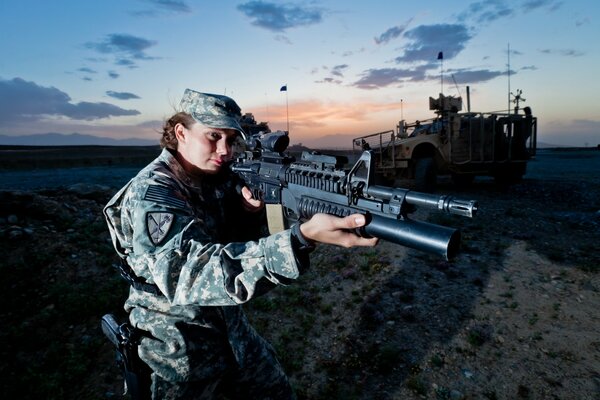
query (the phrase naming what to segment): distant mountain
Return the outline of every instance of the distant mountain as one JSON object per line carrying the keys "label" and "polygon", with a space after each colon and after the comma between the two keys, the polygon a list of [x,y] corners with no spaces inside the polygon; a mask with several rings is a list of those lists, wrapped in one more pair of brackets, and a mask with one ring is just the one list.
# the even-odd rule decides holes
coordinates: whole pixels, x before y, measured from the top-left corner
{"label": "distant mountain", "polygon": [[361,135],[357,135],[331,134],[333,135],[328,135],[317,138],[303,139],[293,143],[297,145],[300,144],[303,146],[313,149],[352,149],[352,142],[354,138]]}
{"label": "distant mountain", "polygon": [[[353,139],[362,135],[357,134],[353,135],[343,134],[333,134],[316,138],[304,139],[295,142],[290,146],[299,145],[312,149],[327,149],[344,150],[353,148]],[[537,141],[537,148],[558,148],[569,147],[571,146],[555,144]]]}
{"label": "distant mountain", "polygon": [[117,146],[149,146],[158,145],[158,140],[139,139],[133,138],[119,139],[115,139],[75,133],[71,134],[49,133],[44,134],[39,134],[19,136],[14,136],[0,135],[0,145],[16,145],[39,146],[58,146],[81,145],[94,145]]}
{"label": "distant mountain", "polygon": [[537,148],[558,148],[567,147],[571,147],[573,146],[562,145],[552,144],[538,141],[537,144]]}

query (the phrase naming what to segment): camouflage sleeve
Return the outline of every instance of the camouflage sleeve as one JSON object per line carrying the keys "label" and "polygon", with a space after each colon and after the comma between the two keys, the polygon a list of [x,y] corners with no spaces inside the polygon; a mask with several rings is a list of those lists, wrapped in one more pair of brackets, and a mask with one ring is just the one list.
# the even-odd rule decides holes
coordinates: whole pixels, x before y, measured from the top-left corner
{"label": "camouflage sleeve", "polygon": [[217,306],[241,304],[260,293],[266,284],[271,285],[286,284],[300,275],[301,269],[297,262],[291,243],[291,234],[288,230],[253,241],[222,244],[214,243],[207,232],[204,221],[188,213],[185,201],[169,194],[170,188],[150,186],[145,192],[133,189],[131,197],[125,199],[133,234],[132,251],[128,259],[136,273],[157,285],[172,305],[188,305]]}

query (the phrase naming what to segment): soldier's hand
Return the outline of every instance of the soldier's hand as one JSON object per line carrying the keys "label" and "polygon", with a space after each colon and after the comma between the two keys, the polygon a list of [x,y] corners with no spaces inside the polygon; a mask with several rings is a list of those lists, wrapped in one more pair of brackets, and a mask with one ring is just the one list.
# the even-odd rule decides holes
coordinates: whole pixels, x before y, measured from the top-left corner
{"label": "soldier's hand", "polygon": [[251,191],[248,187],[244,186],[241,191],[242,195],[243,206],[247,211],[254,212],[261,210],[264,206],[264,202],[262,200],[253,198]]}
{"label": "soldier's hand", "polygon": [[355,234],[354,229],[366,225],[365,215],[355,214],[342,218],[326,214],[315,214],[311,219],[300,225],[300,231],[305,238],[316,242],[338,245],[343,247],[364,246],[372,247],[378,243],[378,238],[363,238]]}

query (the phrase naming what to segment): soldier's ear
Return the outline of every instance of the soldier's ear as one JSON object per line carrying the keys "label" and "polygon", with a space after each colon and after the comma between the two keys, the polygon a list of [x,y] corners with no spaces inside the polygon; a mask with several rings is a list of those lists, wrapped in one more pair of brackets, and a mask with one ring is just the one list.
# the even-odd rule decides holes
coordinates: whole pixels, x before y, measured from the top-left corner
{"label": "soldier's ear", "polygon": [[174,130],[175,136],[178,142],[185,142],[186,136],[187,131],[184,125],[180,123],[177,123],[174,128]]}

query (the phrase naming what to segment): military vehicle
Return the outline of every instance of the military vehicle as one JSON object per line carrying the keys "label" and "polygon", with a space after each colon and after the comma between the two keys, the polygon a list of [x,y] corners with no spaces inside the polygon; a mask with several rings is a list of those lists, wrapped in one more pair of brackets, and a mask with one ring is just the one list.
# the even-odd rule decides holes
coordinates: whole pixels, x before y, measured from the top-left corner
{"label": "military vehicle", "polygon": [[421,191],[433,191],[438,175],[450,175],[455,184],[463,186],[471,183],[476,176],[490,176],[503,183],[513,183],[519,181],[526,172],[527,162],[536,155],[537,118],[533,116],[530,107],[519,108],[519,102],[526,100],[522,98],[522,91],[517,91],[512,101],[516,104],[512,112],[493,112],[487,113],[470,111],[469,93],[467,88],[468,112],[462,112],[462,98],[440,94],[437,99],[429,97],[429,107],[437,116],[428,120],[407,123],[403,120],[398,123],[395,130],[381,132],[355,138],[353,142],[354,151],[371,149],[377,160],[377,174],[380,179],[389,182],[398,179],[412,179],[415,187]]}

